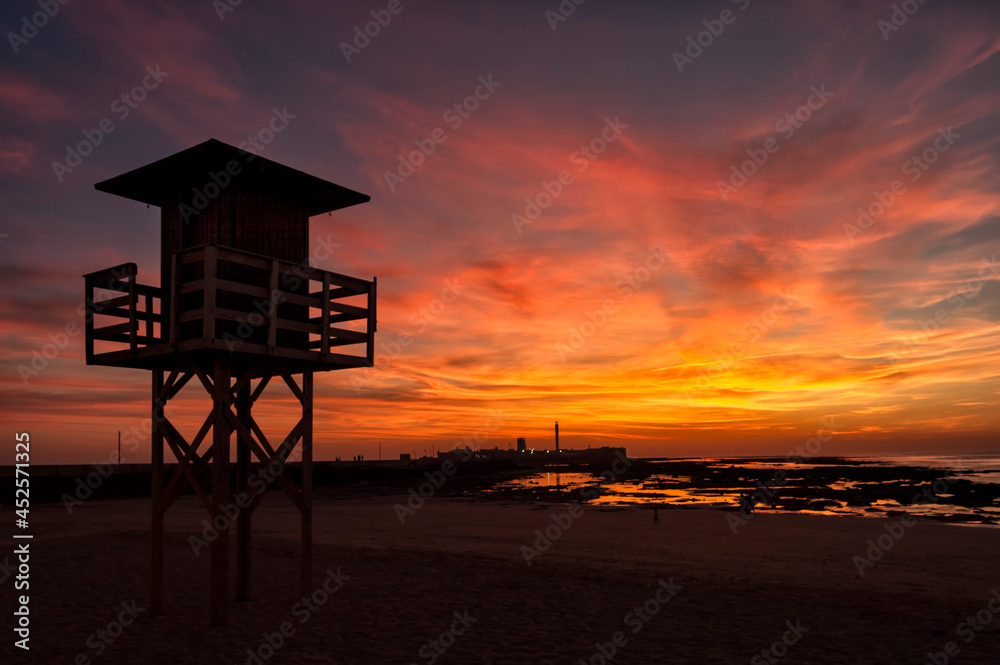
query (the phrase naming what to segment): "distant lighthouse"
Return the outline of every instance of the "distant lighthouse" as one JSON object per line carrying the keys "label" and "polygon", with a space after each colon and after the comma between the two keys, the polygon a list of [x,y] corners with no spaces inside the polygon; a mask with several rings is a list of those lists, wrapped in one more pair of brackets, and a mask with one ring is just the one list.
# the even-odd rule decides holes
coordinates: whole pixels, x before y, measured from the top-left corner
{"label": "distant lighthouse", "polygon": [[560,449],[559,444],[559,425],[557,420],[555,423],[555,452],[559,452]]}

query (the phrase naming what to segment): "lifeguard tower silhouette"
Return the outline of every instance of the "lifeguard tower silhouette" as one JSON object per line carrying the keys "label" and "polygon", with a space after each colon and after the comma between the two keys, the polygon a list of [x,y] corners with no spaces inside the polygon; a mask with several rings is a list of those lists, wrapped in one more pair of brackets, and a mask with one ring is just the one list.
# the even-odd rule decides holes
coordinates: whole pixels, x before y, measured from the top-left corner
{"label": "lifeguard tower silhouette", "polygon": [[[214,626],[228,622],[228,529],[235,522],[237,546],[236,600],[249,600],[251,517],[265,493],[247,489],[253,473],[276,480],[301,513],[301,582],[303,595],[311,592],[313,372],[372,366],[376,320],[376,282],[309,267],[309,217],[370,201],[370,197],[247,152],[213,139],[95,185],[96,189],[161,208],[160,287],[138,284],[136,263],[128,263],[86,275],[86,364],[152,370],[152,446],[151,613],[162,614],[164,514],[185,488],[192,487],[215,525],[225,525],[211,544],[210,620]],[[277,447],[268,441],[254,417],[253,406],[271,380],[282,379],[301,404],[301,418]],[[193,439],[187,441],[165,415],[166,404],[193,378],[202,384],[212,400],[212,409]],[[285,473],[287,457],[301,441],[301,483]],[[168,481],[164,476],[164,441],[178,462]],[[231,436],[236,433],[236,496],[231,491]]]}

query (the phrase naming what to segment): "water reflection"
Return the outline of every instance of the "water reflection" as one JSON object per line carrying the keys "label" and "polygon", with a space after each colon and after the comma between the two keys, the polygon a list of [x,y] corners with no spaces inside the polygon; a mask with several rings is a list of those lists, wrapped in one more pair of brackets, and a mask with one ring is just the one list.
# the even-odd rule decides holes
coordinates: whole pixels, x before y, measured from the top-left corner
{"label": "water reflection", "polygon": [[[815,467],[781,463],[749,462],[745,464],[723,463],[717,460],[705,460],[704,468],[732,470],[736,483],[723,487],[705,486],[712,476],[652,474],[644,478],[612,481],[584,472],[560,471],[541,472],[496,483],[487,492],[533,499],[568,500],[572,498],[595,497],[587,503],[604,506],[665,505],[680,507],[703,507],[730,508],[738,506],[741,492],[752,493],[761,489],[752,473],[744,478],[738,471],[773,470],[793,467],[798,470]],[[942,492],[934,502],[918,502],[905,505],[894,499],[874,498],[875,489],[884,488],[889,484],[837,478],[829,482],[805,483],[775,487],[778,497],[774,508],[759,502],[756,509],[767,512],[882,517],[903,512],[920,517],[948,517],[949,521],[992,522],[1000,523],[1000,501],[991,506],[967,507],[951,503],[954,495]],[[994,472],[983,474],[965,474],[957,477],[967,478],[973,482],[982,482],[983,475],[995,482],[996,476]],[[895,481],[906,491],[903,478]],[[835,496],[839,493],[850,496],[850,500]],[[579,493],[583,488],[591,488],[589,492]],[[742,477],[746,484],[738,483]]]}

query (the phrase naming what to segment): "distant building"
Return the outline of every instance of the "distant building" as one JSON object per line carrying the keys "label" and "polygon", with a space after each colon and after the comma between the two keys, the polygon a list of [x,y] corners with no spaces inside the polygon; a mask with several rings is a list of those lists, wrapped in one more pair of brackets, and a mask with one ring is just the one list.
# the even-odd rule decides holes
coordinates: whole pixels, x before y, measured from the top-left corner
{"label": "distant building", "polygon": [[606,447],[580,449],[540,450],[528,449],[524,438],[517,438],[517,449],[511,448],[502,449],[498,447],[471,450],[467,448],[457,448],[447,451],[437,451],[437,459],[450,459],[462,463],[474,460],[482,461],[489,460],[495,461],[506,460],[520,464],[527,464],[531,465],[560,463],[565,464],[571,463],[592,465],[611,464],[617,459],[627,457],[626,447]]}

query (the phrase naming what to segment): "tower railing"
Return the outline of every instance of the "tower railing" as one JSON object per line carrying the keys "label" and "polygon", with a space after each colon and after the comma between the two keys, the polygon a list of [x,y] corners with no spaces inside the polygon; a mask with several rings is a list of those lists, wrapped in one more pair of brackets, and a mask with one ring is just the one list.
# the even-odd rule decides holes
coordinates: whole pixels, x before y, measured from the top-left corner
{"label": "tower railing", "polygon": [[[163,320],[161,304],[161,292],[159,288],[136,283],[137,267],[136,263],[126,263],[117,266],[85,275],[85,351],[87,364],[95,364],[94,341],[110,342],[119,347],[124,344],[130,354],[136,354],[141,349],[161,342],[159,335]],[[95,320],[97,316],[110,317],[117,320],[125,318],[125,322],[96,327]],[[103,293],[104,297],[98,298],[98,293],[111,291],[110,297]]]}
{"label": "tower railing", "polygon": [[[275,357],[347,367],[372,366],[376,323],[376,280],[370,281],[215,244],[208,244],[177,252],[172,256],[170,300],[163,308],[161,289],[136,283],[136,265],[132,263],[85,275],[88,310],[86,345],[88,364],[128,365],[163,354],[211,350]],[[126,318],[126,322],[96,327],[95,316]],[[100,288],[123,294],[97,301]],[[104,341],[109,348],[97,354],[93,342]]]}

